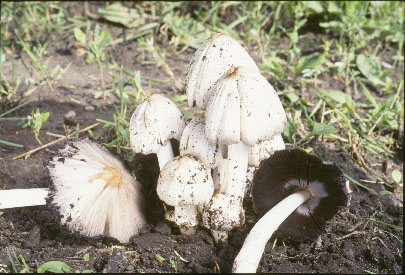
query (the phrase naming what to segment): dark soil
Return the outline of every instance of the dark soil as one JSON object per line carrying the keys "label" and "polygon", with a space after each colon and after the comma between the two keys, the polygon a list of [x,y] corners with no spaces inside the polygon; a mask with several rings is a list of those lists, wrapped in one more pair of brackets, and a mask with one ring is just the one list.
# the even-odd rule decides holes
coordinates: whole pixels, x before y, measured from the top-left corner
{"label": "dark soil", "polygon": [[[71,267],[73,271],[89,269],[99,272],[230,272],[232,263],[249,231],[257,219],[252,210],[251,200],[246,199],[246,224],[232,232],[228,244],[215,245],[208,230],[201,227],[193,237],[182,236],[176,226],[164,220],[162,204],[157,198],[154,189],[159,171],[155,156],[137,156],[133,162],[127,164],[137,175],[149,204],[148,214],[150,222],[140,235],[133,237],[129,244],[122,245],[115,240],[106,238],[90,239],[75,236],[59,227],[50,211],[43,206],[5,210],[0,217],[0,272],[12,272],[12,266],[7,252],[21,254],[29,266],[35,269],[41,264],[53,260],[63,261]],[[380,222],[403,226],[403,209],[402,186],[392,194],[383,196],[377,193],[383,190],[382,184],[362,183],[377,192],[374,194],[353,184],[353,192],[351,206],[342,210],[326,225],[326,231],[315,240],[302,243],[288,242],[274,236],[267,245],[257,272],[292,273],[305,272],[332,273],[403,273],[403,232]],[[118,105],[118,95],[111,94],[105,99],[94,99],[99,82],[98,69],[95,64],[86,65],[82,57],[76,56],[74,49],[66,50],[67,41],[56,41],[48,50],[50,68],[58,64],[63,67],[72,62],[69,69],[57,84],[55,93],[51,93],[45,85],[29,97],[33,101],[13,113],[12,117],[25,117],[38,107],[43,112],[50,112],[50,117],[41,130],[40,139],[44,144],[56,138],[44,134],[48,132],[64,134],[63,115],[74,109],[82,128],[92,124],[99,118],[112,121]],[[48,150],[41,150],[27,159],[11,160],[16,156],[39,146],[30,128],[23,129],[14,121],[2,121],[0,125],[0,138],[24,145],[24,149],[0,145],[0,189],[48,187],[50,180],[42,164],[49,156]],[[151,57],[138,51],[136,41],[111,49],[111,55],[129,71],[140,70],[143,76],[167,80],[166,84],[153,82],[152,92],[173,96],[173,83],[163,70],[153,65],[140,65],[143,60]],[[341,151],[339,142],[318,140],[310,144],[315,154],[326,160],[332,160],[354,179],[370,179],[366,173]],[[387,180],[393,169],[402,169],[402,162],[398,159],[393,160],[374,156],[365,151],[363,155],[370,165],[380,167]],[[167,61],[179,79],[183,79],[193,52],[190,48],[180,56],[172,57],[168,54]],[[22,79],[29,78],[29,73],[22,64],[21,57],[15,57],[15,74]],[[95,131],[103,143],[110,139],[109,132],[99,126]],[[15,103],[3,100],[0,109],[1,113],[14,107]],[[11,77],[11,65],[9,61],[3,67],[4,75]],[[51,151],[61,148],[63,143],[49,147]],[[16,97],[21,96],[29,87],[22,87]],[[311,91],[301,91],[303,97],[310,97]],[[71,98],[80,100],[81,104],[72,103]],[[83,259],[85,253],[90,255],[88,262]],[[335,82],[325,76],[323,82]],[[159,261],[156,253],[165,259]],[[111,81],[106,75],[107,83]]]}

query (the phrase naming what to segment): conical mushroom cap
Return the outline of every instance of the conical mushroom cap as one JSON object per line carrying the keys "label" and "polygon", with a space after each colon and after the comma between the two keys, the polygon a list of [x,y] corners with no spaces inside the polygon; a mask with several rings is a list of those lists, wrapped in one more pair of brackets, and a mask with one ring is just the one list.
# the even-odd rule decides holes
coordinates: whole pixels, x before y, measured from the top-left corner
{"label": "conical mushroom cap", "polygon": [[213,92],[210,96],[205,115],[206,121],[206,133],[209,143],[230,144],[241,142],[249,146],[253,145],[261,141],[273,139],[274,136],[281,133],[285,127],[286,117],[284,110],[276,92],[267,80],[259,73],[250,70],[244,67],[232,67],[227,73],[223,75],[213,88]]}
{"label": "conical mushroom cap", "polygon": [[253,71],[260,72],[257,66],[246,50],[234,39],[222,33],[218,33],[209,38],[195,53],[191,60],[186,78],[186,91],[188,99],[188,105],[191,107],[196,106],[205,110],[210,94],[209,88],[225,73],[233,66],[244,66]]}
{"label": "conical mushroom cap", "polygon": [[205,125],[204,118],[200,117],[195,117],[185,128],[182,134],[180,142],[180,155],[189,154],[195,156],[208,168],[213,168],[219,165],[219,163],[222,159],[222,156],[217,144],[210,144],[205,136]]}
{"label": "conical mushroom cap", "polygon": [[166,144],[168,139],[174,138],[179,140],[185,125],[183,115],[174,102],[164,96],[157,94],[147,97],[144,102],[138,105],[131,118],[130,123],[130,140],[132,149],[137,153],[149,154],[152,153],[158,153],[161,146]]}
{"label": "conical mushroom cap", "polygon": [[67,144],[64,149],[59,150],[45,165],[52,180],[49,196],[47,200],[50,209],[58,218],[61,224],[66,226],[70,230],[81,235],[92,237],[103,235],[113,237],[124,243],[129,241],[130,237],[137,234],[141,227],[147,224],[143,213],[144,201],[140,189],[140,184],[130,175],[121,162],[112,154],[103,147],[95,142],[85,138]]}
{"label": "conical mushroom cap", "polygon": [[259,167],[261,161],[262,161],[267,158],[277,150],[280,150],[285,149],[285,145],[283,141],[281,134],[274,136],[275,137],[271,140],[266,140],[254,145],[249,147],[248,158],[249,156],[249,161],[248,165],[250,166]]}
{"label": "conical mushroom cap", "polygon": [[297,241],[311,240],[317,237],[323,230],[327,221],[331,219],[338,211],[342,207],[348,204],[350,200],[350,191],[346,179],[341,171],[336,165],[329,163],[323,163],[322,160],[299,149],[277,150],[271,157],[261,163],[254,176],[252,190],[253,208],[256,213],[263,215],[281,201],[289,195],[299,190],[305,189],[311,191],[311,197],[308,201],[297,208],[280,226],[276,232],[277,235],[285,239],[291,239]]}
{"label": "conical mushroom cap", "polygon": [[208,202],[212,196],[214,191],[214,187],[210,171],[196,157],[189,155],[181,155],[169,161],[163,168],[160,173],[156,190],[159,198],[167,204],[175,207],[180,206],[204,204]]}

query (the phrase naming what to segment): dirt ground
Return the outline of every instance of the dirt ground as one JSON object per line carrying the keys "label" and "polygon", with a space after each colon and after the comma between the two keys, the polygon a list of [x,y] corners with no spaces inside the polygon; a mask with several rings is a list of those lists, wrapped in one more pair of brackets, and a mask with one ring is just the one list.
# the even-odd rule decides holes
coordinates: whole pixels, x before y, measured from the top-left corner
{"label": "dirt ground", "polygon": [[[176,227],[163,219],[162,207],[153,190],[158,173],[156,156],[138,156],[133,162],[127,164],[136,174],[143,187],[143,191],[149,202],[149,225],[127,245],[121,245],[115,240],[106,238],[90,239],[74,236],[58,225],[49,210],[43,206],[5,210],[0,217],[0,272],[12,272],[12,267],[6,251],[12,251],[23,256],[28,265],[32,268],[51,260],[63,261],[75,271],[89,269],[100,272],[230,272],[233,261],[241,247],[245,238],[257,219],[252,210],[251,200],[246,199],[246,224],[232,232],[228,244],[215,245],[208,230],[200,227],[194,237],[183,237]],[[257,272],[278,272],[359,273],[371,272],[380,273],[403,273],[403,232],[377,221],[403,226],[403,192],[402,187],[390,195],[382,196],[377,193],[384,188],[376,183],[364,184],[376,191],[376,195],[353,184],[353,195],[350,208],[342,209],[327,226],[326,231],[316,240],[304,243],[286,242],[275,236],[268,243]],[[57,64],[63,67],[72,62],[66,73],[56,84],[56,92],[52,93],[45,85],[30,96],[31,102],[13,113],[13,117],[25,117],[37,108],[50,113],[50,117],[41,130],[40,139],[44,144],[56,139],[44,133],[49,132],[63,134],[63,115],[73,109],[82,128],[95,123],[97,118],[111,121],[118,105],[118,95],[111,94],[104,100],[94,98],[99,83],[98,66],[85,64],[83,57],[77,56],[68,38],[53,37],[48,52],[50,69]],[[42,164],[49,156],[49,152],[61,148],[64,144],[58,144],[36,153],[27,159],[11,160],[18,155],[39,146],[29,128],[22,129],[15,121],[2,121],[0,125],[0,135],[2,139],[23,144],[24,148],[0,145],[0,189],[48,187],[50,180]],[[110,53],[116,61],[130,71],[140,70],[143,76],[167,80],[166,83],[153,83],[151,92],[174,96],[171,79],[154,65],[141,65],[142,61],[151,57],[138,51],[136,41],[111,49]],[[349,158],[337,149],[338,141],[319,141],[310,144],[315,154],[334,161],[355,180],[371,178]],[[389,175],[393,169],[402,169],[402,160],[374,156],[364,151],[363,155],[369,162],[381,168],[382,173]],[[167,55],[167,61],[178,78],[183,80],[193,51],[189,49],[178,57]],[[28,78],[30,74],[23,65],[20,57],[16,56],[14,73],[22,79]],[[99,127],[95,130],[103,143],[109,140],[109,133]],[[15,103],[3,101],[0,107],[0,113],[15,107]],[[9,61],[3,68],[4,75],[10,77],[12,68]],[[303,97],[308,97],[311,91],[301,91]],[[21,87],[20,95],[31,86]],[[88,262],[83,259],[83,254],[89,254]],[[158,261],[155,254],[159,255],[165,259]],[[71,101],[72,98],[80,101],[80,105]],[[325,78],[324,83],[334,80]],[[110,79],[106,76],[108,84]]]}

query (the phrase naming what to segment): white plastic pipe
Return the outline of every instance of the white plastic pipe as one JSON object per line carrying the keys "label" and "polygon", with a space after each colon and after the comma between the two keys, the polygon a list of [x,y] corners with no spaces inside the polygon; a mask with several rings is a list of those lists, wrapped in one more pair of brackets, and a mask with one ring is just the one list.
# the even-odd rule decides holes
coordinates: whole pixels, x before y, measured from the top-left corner
{"label": "white plastic pipe", "polygon": [[45,188],[34,188],[30,189],[18,189],[4,190],[0,190],[0,209],[14,208],[21,207],[34,206],[45,205],[46,201],[45,200],[48,194],[49,189]]}
{"label": "white plastic pipe", "polygon": [[270,210],[257,222],[248,235],[239,253],[234,261],[232,271],[234,273],[255,273],[260,261],[266,245],[272,235],[286,218],[298,207],[305,202],[311,197],[311,193],[306,190],[301,190],[294,193],[284,199]]}

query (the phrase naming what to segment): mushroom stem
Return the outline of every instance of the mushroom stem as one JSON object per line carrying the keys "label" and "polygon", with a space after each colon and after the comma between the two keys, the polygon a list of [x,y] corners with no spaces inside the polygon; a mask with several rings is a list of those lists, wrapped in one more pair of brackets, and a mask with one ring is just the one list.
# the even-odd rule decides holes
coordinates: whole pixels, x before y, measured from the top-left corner
{"label": "mushroom stem", "polygon": [[165,164],[169,161],[174,158],[174,155],[170,140],[167,140],[165,145],[162,146],[159,150],[157,154],[160,170],[162,170]]}
{"label": "mushroom stem", "polygon": [[44,205],[46,204],[46,198],[48,194],[49,190],[46,188],[34,188],[30,189],[18,189],[4,190],[0,190],[0,209],[14,208],[21,207],[33,206]]}
{"label": "mushroom stem", "polygon": [[244,198],[244,192],[246,184],[246,174],[248,166],[248,147],[241,142],[240,143],[228,145],[228,156],[226,164],[225,162],[226,168],[221,172],[225,175],[221,175],[221,181],[223,178],[224,183],[221,183],[220,191],[229,195],[233,195],[236,197]]}
{"label": "mushroom stem", "polygon": [[271,209],[257,222],[248,235],[239,253],[235,259],[232,270],[233,273],[255,273],[259,264],[261,258],[266,245],[271,236],[288,216],[297,208],[311,198],[311,192],[306,190],[300,190],[288,196]]}
{"label": "mushroom stem", "polygon": [[183,206],[179,206],[175,207],[175,222],[179,227],[182,234],[189,236],[194,235],[196,231],[196,226],[198,225],[197,214],[197,209],[195,205],[187,205]]}

